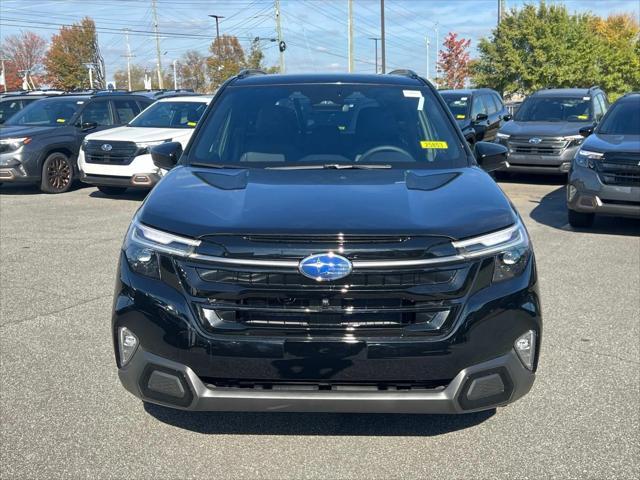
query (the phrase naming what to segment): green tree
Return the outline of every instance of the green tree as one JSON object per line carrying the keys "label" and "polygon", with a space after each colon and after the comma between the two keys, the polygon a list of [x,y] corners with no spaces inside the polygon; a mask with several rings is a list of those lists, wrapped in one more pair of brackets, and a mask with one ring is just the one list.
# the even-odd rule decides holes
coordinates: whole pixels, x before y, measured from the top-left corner
{"label": "green tree", "polygon": [[593,25],[597,18],[591,14],[570,14],[564,5],[548,5],[542,0],[539,5],[526,5],[520,10],[512,9],[493,32],[493,37],[481,39],[478,46],[480,55],[473,69],[473,80],[475,85],[491,87],[507,95],[515,93],[526,94],[541,88],[550,87],[585,87],[602,82],[600,38]]}
{"label": "green tree", "polygon": [[53,35],[50,48],[45,57],[44,63],[49,76],[49,81],[53,87],[62,89],[89,88],[90,84],[87,64],[93,64],[93,82],[94,88],[104,88],[104,61],[100,53],[94,21],[86,16],[78,23],[68,26],[63,26],[58,34]]}
{"label": "green tree", "polygon": [[210,46],[211,55],[207,59],[207,68],[212,89],[213,90],[217,89],[227,78],[236,74],[246,66],[246,62],[245,53],[237,37],[228,35],[224,35],[214,41]]}
{"label": "green tree", "polygon": [[597,46],[598,56],[599,77],[597,81],[602,88],[609,93],[610,98],[614,99],[626,92],[640,88],[640,29],[637,19],[628,14],[618,14],[610,16],[606,19],[597,18],[593,20],[592,27],[599,37]]}
{"label": "green tree", "polygon": [[207,59],[201,54],[194,50],[189,50],[183,54],[177,65],[179,81],[182,88],[192,89],[197,92],[203,92],[206,87],[206,73]]}

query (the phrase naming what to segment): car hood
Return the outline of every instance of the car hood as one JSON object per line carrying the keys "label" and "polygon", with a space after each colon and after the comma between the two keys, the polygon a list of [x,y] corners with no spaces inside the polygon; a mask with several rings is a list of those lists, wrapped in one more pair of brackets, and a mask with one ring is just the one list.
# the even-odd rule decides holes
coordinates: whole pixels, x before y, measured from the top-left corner
{"label": "car hood", "polygon": [[54,126],[30,126],[10,125],[7,126],[2,126],[0,129],[0,138],[26,137],[31,136],[35,136],[45,134],[62,127]]}
{"label": "car hood", "polygon": [[600,152],[636,152],[640,153],[640,135],[607,135],[595,133],[588,137],[583,144],[582,148],[588,150],[594,150]]}
{"label": "car hood", "polygon": [[554,137],[575,135],[579,134],[579,129],[585,126],[593,124],[590,122],[521,122],[512,120],[504,124],[500,129],[500,133],[509,135],[528,136],[550,136]]}
{"label": "car hood", "polygon": [[89,140],[102,140],[143,142],[160,141],[169,139],[176,140],[190,137],[194,129],[157,128],[137,127],[122,126],[115,128],[97,132],[91,134],[86,137]]}
{"label": "car hood", "polygon": [[490,176],[477,167],[446,171],[367,170],[271,170],[257,169],[219,170],[185,167],[176,167],[152,190],[138,213],[139,220],[147,225],[175,233],[195,237],[217,233],[322,234],[416,234],[446,236],[456,240],[501,229],[514,223],[516,215],[508,200]]}

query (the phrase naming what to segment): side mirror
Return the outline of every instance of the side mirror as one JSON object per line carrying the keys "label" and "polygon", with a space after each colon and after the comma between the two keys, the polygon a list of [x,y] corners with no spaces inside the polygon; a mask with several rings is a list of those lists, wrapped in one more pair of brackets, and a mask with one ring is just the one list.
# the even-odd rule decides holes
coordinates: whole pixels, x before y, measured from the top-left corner
{"label": "side mirror", "polygon": [[480,167],[485,171],[490,172],[501,168],[507,166],[507,158],[508,152],[507,148],[499,144],[487,142],[478,142],[475,146],[475,151],[476,159]]}
{"label": "side mirror", "polygon": [[590,125],[580,128],[579,130],[579,134],[584,137],[588,137],[589,136],[593,133],[595,128],[595,124],[591,125]]}
{"label": "side mirror", "polygon": [[488,115],[484,113],[479,113],[476,115],[475,122],[484,121],[488,119]]}
{"label": "side mirror", "polygon": [[507,121],[508,121],[512,120],[513,116],[510,114],[505,114],[502,119],[506,122]]}
{"label": "side mirror", "polygon": [[182,145],[178,142],[167,142],[159,145],[155,146],[150,149],[151,156],[155,166],[165,170],[170,170],[176,165],[182,153]]}
{"label": "side mirror", "polygon": [[80,127],[82,131],[87,131],[92,129],[97,128],[98,124],[95,122],[84,122],[80,124]]}

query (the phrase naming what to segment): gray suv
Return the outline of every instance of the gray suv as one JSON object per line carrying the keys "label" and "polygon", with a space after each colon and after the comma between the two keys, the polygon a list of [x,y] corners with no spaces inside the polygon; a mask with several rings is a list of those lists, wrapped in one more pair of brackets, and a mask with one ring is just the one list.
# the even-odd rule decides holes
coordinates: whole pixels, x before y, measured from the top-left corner
{"label": "gray suv", "polygon": [[630,93],[616,101],[598,125],[585,127],[579,132],[587,137],[574,158],[568,178],[567,201],[569,223],[575,227],[590,227],[596,214],[633,217],[640,218],[640,93]]}
{"label": "gray suv", "polygon": [[571,161],[584,139],[579,133],[581,128],[599,122],[606,111],[609,104],[605,93],[598,87],[591,88],[553,89],[539,90],[525,100],[514,116],[513,121],[505,123],[498,132],[496,141],[509,148],[508,171],[517,172],[553,174],[566,174],[569,170]]}

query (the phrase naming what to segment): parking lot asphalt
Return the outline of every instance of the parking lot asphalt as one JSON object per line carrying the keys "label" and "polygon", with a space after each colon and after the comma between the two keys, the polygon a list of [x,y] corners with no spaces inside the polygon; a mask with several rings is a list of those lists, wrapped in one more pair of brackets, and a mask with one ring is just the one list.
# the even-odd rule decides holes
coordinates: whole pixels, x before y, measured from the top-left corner
{"label": "parking lot asphalt", "polygon": [[110,315],[117,256],[128,223],[145,195],[136,192],[114,200],[91,188],[80,188],[64,195],[43,195],[32,189],[0,186],[0,478],[312,478],[325,479],[382,478],[548,478],[637,479],[640,473],[640,221],[598,218],[593,229],[575,232],[566,224],[563,183],[553,178],[521,177],[500,183],[524,217],[536,250],[543,303],[544,327],[539,374],[531,393],[516,403],[493,412],[459,416],[321,414],[187,413],[142,404],[119,385],[111,342]]}

